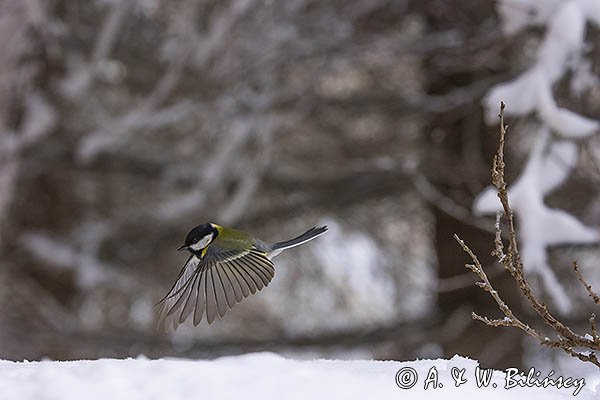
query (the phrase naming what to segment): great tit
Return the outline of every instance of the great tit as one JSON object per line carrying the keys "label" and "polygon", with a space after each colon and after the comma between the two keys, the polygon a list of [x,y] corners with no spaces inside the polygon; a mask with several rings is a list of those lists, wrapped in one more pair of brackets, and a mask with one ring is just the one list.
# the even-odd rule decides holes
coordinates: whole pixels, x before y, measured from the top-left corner
{"label": "great tit", "polygon": [[206,223],[194,227],[188,234],[183,245],[177,250],[188,250],[190,255],[172,287],[161,301],[160,324],[164,323],[167,317],[172,318],[174,328],[183,323],[193,311],[193,323],[198,326],[205,312],[208,324],[213,322],[217,314],[222,318],[226,311],[245,298],[267,286],[275,274],[272,258],[278,255],[284,250],[303,244],[321,235],[328,230],[326,226],[312,228],[291,240],[269,244],[255,238],[248,233],[223,227],[213,223]]}

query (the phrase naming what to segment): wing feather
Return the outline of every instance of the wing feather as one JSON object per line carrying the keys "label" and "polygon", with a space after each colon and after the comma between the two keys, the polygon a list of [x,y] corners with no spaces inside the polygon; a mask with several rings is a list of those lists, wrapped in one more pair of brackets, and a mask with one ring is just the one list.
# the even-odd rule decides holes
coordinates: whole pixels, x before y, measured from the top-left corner
{"label": "wing feather", "polygon": [[195,274],[194,279],[190,285],[190,289],[185,302],[181,308],[181,312],[178,319],[179,323],[183,323],[194,309],[195,301],[191,300],[194,299],[194,295],[196,292],[196,287],[201,278],[203,274],[203,271],[199,271],[199,273]]}
{"label": "wing feather", "polygon": [[204,317],[210,325],[218,316],[223,317],[226,312],[251,294],[255,293],[268,285],[274,276],[275,270],[272,262],[265,253],[255,248],[238,250],[234,249],[224,249],[215,245],[211,245],[203,259],[199,259],[193,255],[189,257],[170,290],[161,301],[161,323],[167,318],[172,318],[174,328],[183,323],[193,312],[193,325],[198,325]]}
{"label": "wing feather", "polygon": [[250,268],[247,267],[245,263],[240,260],[236,259],[231,261],[232,265],[234,265],[237,269],[237,270],[244,279],[248,285],[250,289],[251,294],[255,294],[261,287],[262,289],[260,279],[256,279],[254,275],[250,273]]}
{"label": "wing feather", "polygon": [[191,291],[191,285],[193,277],[190,277],[190,278],[186,283],[184,287],[182,289],[184,290],[179,291],[175,296],[170,298],[174,301],[171,303],[173,303],[170,307],[167,312],[167,316],[171,315],[179,309],[179,308],[183,303],[186,298],[186,294]]}
{"label": "wing feather", "polygon": [[228,263],[229,266],[231,271],[240,285],[243,295],[244,298],[248,297],[251,293],[250,286],[247,281],[239,270],[237,266],[232,263]]}
{"label": "wing feather", "polygon": [[225,270],[225,265],[221,264],[220,268],[216,268],[217,275],[226,300],[227,308],[231,309],[235,303],[235,292],[233,286],[231,282],[227,276]]}
{"label": "wing feather", "polygon": [[250,257],[254,260],[258,262],[269,275],[274,275],[275,273],[274,265],[272,261],[268,256],[266,253],[258,251],[259,250],[252,250],[249,254]]}
{"label": "wing feather", "polygon": [[235,299],[234,303],[230,305],[230,309],[235,303],[235,302],[239,302],[244,298],[240,283],[228,264],[223,264],[223,271],[229,281],[234,292]]}
{"label": "wing feather", "polygon": [[210,269],[214,283],[216,304],[218,313],[221,318],[224,316],[228,308],[227,291],[220,277],[219,269],[223,267],[216,266]]}
{"label": "wing feather", "polygon": [[266,254],[261,257],[260,253],[251,252],[247,257],[249,263],[255,267],[255,271],[260,274],[264,284],[266,287],[274,275],[274,269],[270,260],[266,258]]}
{"label": "wing feather", "polygon": [[268,285],[271,279],[268,274],[263,271],[262,267],[259,262],[256,261],[249,255],[241,260],[245,265],[251,275],[252,274],[255,278],[255,282],[258,278],[257,286],[259,290]]}
{"label": "wing feather", "polygon": [[198,325],[201,322],[205,306],[206,300],[206,290],[205,290],[207,278],[207,274],[203,273],[197,285],[196,290],[196,299],[194,311],[193,322],[194,326]]}
{"label": "wing feather", "polygon": [[199,268],[199,260],[192,255],[187,260],[171,288],[167,293],[160,301],[161,308],[159,322],[159,326],[165,326],[166,318],[174,313],[181,305],[185,299],[187,294],[190,289],[192,281]]}
{"label": "wing feather", "polygon": [[213,263],[210,263],[207,271],[209,274],[210,279],[207,278],[207,285],[206,289],[207,293],[206,304],[206,313],[207,321],[210,325],[213,322],[217,314],[217,298],[216,291],[213,274],[214,268]]}
{"label": "wing feather", "polygon": [[251,270],[260,280],[261,282],[264,286],[268,285],[268,284],[270,280],[267,275],[262,269],[260,265],[250,258],[249,258],[245,260],[246,264]]}
{"label": "wing feather", "polygon": [[198,266],[199,260],[195,256],[191,255],[187,260],[179,274],[176,280],[167,294],[160,300],[158,304],[159,304],[170,298],[175,297],[179,293],[185,288],[187,282],[192,278],[197,266]]}

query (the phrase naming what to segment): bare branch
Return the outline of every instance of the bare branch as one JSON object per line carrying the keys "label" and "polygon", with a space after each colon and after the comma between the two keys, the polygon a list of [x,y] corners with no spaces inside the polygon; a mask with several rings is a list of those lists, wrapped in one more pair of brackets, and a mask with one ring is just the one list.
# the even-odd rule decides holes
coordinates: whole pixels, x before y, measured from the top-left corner
{"label": "bare branch", "polygon": [[[542,345],[554,348],[559,348],[572,356],[584,361],[593,363],[600,368],[600,360],[595,352],[600,351],[600,347],[594,315],[590,318],[591,334],[581,335],[576,333],[553,315],[548,309],[546,305],[540,302],[532,290],[524,274],[522,261],[519,253],[513,215],[509,202],[507,187],[504,177],[505,166],[504,157],[504,149],[507,127],[504,122],[504,116],[505,104],[501,103],[499,116],[500,120],[500,129],[499,146],[493,160],[492,181],[498,192],[498,196],[502,205],[508,228],[508,247],[505,254],[500,228],[500,214],[497,215],[495,227],[496,233],[494,242],[495,248],[492,254],[496,257],[497,261],[508,270],[525,298],[535,311],[554,332],[556,339],[552,340],[516,317],[510,308],[502,299],[489,280],[475,253],[456,235],[453,235],[459,244],[472,260],[473,264],[467,264],[466,267],[475,273],[481,280],[475,284],[487,292],[497,304],[501,312],[505,315],[505,319],[492,319],[473,313],[473,318],[491,326],[508,326],[518,328],[539,341]],[[598,297],[583,278],[575,262],[574,267],[580,281],[584,286],[596,304],[599,304]]]}
{"label": "bare branch", "polygon": [[596,304],[600,304],[600,296],[594,292],[592,287],[587,282],[583,276],[576,261],[573,261],[573,267],[576,274],[580,282],[584,287],[594,302]]}

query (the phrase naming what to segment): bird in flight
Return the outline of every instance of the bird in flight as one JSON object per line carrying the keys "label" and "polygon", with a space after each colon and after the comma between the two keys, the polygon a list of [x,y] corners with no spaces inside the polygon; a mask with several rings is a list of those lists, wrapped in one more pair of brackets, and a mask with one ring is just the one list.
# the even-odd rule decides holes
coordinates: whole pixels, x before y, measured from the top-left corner
{"label": "bird in flight", "polygon": [[227,311],[245,298],[267,286],[273,278],[275,271],[272,259],[284,250],[301,245],[327,232],[327,226],[315,227],[292,239],[271,244],[264,242],[243,231],[226,228],[213,223],[206,223],[194,227],[188,234],[183,245],[177,250],[187,250],[190,254],[172,287],[159,303],[161,307],[159,324],[163,325],[170,318],[175,329],[193,313],[193,324],[198,325],[204,316],[210,325],[218,315],[222,318]]}

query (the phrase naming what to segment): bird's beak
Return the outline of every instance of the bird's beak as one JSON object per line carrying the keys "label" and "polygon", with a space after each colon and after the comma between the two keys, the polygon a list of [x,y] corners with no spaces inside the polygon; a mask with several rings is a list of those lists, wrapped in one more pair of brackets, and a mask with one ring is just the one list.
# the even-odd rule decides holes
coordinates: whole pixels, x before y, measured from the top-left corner
{"label": "bird's beak", "polygon": [[176,250],[181,251],[187,249],[188,246],[184,244],[184,245],[181,246]]}

